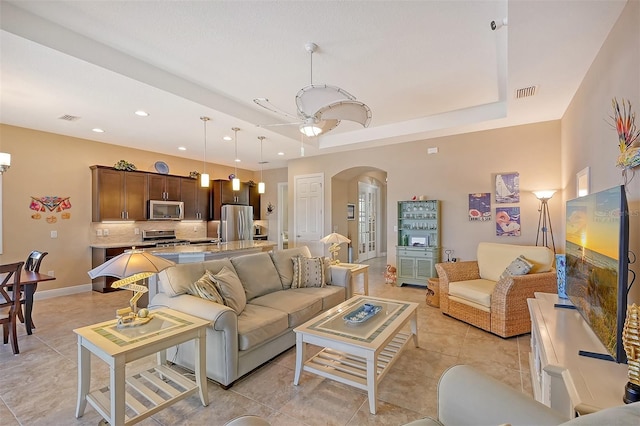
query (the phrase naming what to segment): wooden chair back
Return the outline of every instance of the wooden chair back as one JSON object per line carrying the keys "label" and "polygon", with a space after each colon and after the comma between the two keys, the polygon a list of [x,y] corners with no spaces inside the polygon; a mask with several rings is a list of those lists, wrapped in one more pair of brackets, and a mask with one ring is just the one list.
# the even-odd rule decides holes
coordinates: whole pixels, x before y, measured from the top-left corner
{"label": "wooden chair back", "polygon": [[19,353],[16,324],[18,311],[21,311],[21,296],[23,293],[20,289],[20,277],[24,262],[18,262],[10,264],[0,265],[0,276],[2,280],[0,284],[0,313],[0,322],[3,326],[3,344],[7,343],[10,336],[13,353],[17,354]]}
{"label": "wooden chair back", "polygon": [[40,266],[43,259],[49,252],[42,252],[34,250],[29,255],[25,263],[24,268],[26,270],[35,272],[39,272]]}

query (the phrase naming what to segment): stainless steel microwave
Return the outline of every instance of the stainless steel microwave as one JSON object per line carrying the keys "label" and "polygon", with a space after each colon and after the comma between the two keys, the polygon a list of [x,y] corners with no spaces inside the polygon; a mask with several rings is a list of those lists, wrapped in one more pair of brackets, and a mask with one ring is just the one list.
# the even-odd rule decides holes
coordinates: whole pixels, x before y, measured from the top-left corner
{"label": "stainless steel microwave", "polygon": [[149,200],[148,219],[151,220],[182,220],[184,217],[184,203],[179,201]]}

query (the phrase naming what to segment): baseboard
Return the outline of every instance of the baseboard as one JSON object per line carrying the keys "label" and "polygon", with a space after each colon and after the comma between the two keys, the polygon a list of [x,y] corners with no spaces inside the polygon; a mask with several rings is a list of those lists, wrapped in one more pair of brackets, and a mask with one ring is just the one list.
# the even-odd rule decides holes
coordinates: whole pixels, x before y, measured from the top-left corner
{"label": "baseboard", "polygon": [[92,291],[92,284],[91,283],[83,285],[72,286],[55,289],[48,290],[36,291],[34,295],[34,300],[38,300],[52,298],[57,297],[86,292],[88,291]]}

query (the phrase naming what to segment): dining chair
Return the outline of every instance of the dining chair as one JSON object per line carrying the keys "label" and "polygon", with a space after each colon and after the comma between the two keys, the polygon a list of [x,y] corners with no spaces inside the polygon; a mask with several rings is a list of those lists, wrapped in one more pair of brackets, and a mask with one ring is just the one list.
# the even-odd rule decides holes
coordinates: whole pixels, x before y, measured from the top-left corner
{"label": "dining chair", "polygon": [[3,343],[7,344],[10,336],[13,353],[19,354],[16,325],[17,321],[17,314],[21,309],[21,296],[23,293],[20,289],[20,277],[24,262],[18,262],[10,264],[0,265],[0,277],[2,277],[0,284],[0,322],[3,326]]}
{"label": "dining chair", "polygon": [[[24,270],[36,272],[39,272],[41,263],[43,259],[48,253],[34,250],[28,256],[24,265]],[[20,322],[25,323],[25,316],[21,308],[17,313]],[[24,307],[26,301],[21,296],[21,303]],[[32,318],[31,323],[31,329],[36,328],[34,324]],[[34,284],[34,293],[37,289],[37,283]],[[28,334],[31,334],[30,330]]]}

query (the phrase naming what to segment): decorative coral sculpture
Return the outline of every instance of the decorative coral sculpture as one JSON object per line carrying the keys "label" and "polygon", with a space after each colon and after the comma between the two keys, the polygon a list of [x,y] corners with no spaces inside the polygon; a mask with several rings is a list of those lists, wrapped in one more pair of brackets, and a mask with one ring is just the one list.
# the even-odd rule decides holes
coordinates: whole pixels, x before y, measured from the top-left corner
{"label": "decorative coral sculpture", "polygon": [[640,166],[640,146],[635,146],[640,139],[640,130],[636,128],[635,119],[635,113],[631,111],[631,104],[629,100],[622,100],[622,110],[616,98],[613,98],[612,103],[614,114],[611,118],[613,121],[612,125],[618,133],[620,154],[615,165],[626,170]]}

